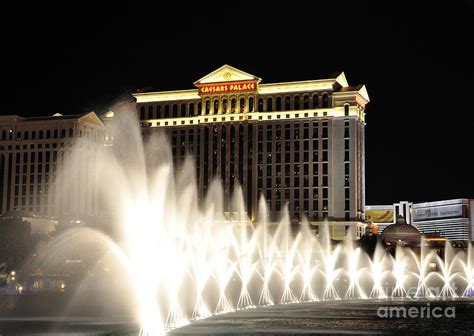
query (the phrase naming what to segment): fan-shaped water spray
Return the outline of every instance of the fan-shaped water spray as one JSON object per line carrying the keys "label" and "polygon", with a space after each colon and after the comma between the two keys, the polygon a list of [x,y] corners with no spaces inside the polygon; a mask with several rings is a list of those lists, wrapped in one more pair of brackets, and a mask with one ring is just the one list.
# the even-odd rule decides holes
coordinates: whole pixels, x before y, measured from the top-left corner
{"label": "fan-shaped water spray", "polygon": [[[472,295],[474,275],[472,246],[465,253],[454,256],[449,246],[445,260],[424,249],[420,256],[405,248],[398,248],[395,259],[379,245],[371,259],[352,240],[337,244],[332,242],[328,225],[323,226],[317,236],[305,220],[295,233],[286,212],[278,223],[271,223],[267,215],[265,200],[260,200],[257,221],[253,223],[246,214],[242,191],[237,188],[230,203],[232,208],[224,210],[222,187],[218,180],[212,183],[204,199],[199,197],[196,187],[195,167],[191,155],[181,167],[173,167],[169,146],[163,136],[153,136],[144,141],[133,111],[121,111],[111,125],[111,132],[115,134],[113,146],[101,148],[94,171],[100,175],[96,182],[101,193],[105,210],[123,230],[120,257],[126,260],[123,264],[132,278],[138,305],[138,312],[143,335],[162,334],[169,330],[212,315],[263,305],[304,301],[401,297],[409,297],[409,275],[416,277],[414,294],[418,297],[436,295],[429,288],[441,284],[440,296]],[[428,268],[434,258],[437,268]],[[70,178],[65,167],[63,180]],[[74,151],[70,162],[75,162]]]}

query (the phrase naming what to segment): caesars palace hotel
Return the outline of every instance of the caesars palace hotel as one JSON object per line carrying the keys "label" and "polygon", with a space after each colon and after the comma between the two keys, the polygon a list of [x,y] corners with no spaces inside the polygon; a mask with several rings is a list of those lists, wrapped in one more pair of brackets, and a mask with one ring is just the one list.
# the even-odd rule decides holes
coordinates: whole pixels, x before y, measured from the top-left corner
{"label": "caesars palace hotel", "polygon": [[[327,219],[332,226],[334,238],[342,237],[351,225],[355,228],[355,235],[359,237],[363,229],[365,198],[364,145],[365,107],[369,100],[365,85],[349,86],[344,73],[335,73],[331,78],[280,83],[261,83],[262,79],[230,66],[225,65],[194,82],[195,88],[188,90],[134,93],[136,108],[144,136],[156,132],[165,132],[169,137],[175,165],[181,165],[190,152],[195,157],[199,196],[205,195],[212,177],[220,177],[224,190],[224,204],[228,206],[233,191],[237,183],[242,186],[249,216],[255,220],[260,194],[266,197],[271,220],[278,220],[282,207],[287,206],[291,219],[296,221],[306,217],[312,225]],[[113,121],[114,113],[110,111],[97,118],[93,112],[80,116],[56,116],[37,120],[15,116],[0,117],[0,133],[4,132],[0,141],[2,153],[2,212],[17,210],[29,210],[48,216],[61,215],[61,205],[46,203],[37,196],[38,186],[50,182],[43,179],[40,184],[36,176],[40,175],[38,162],[31,164],[31,153],[44,151],[46,144],[59,146],[87,134],[94,134],[90,141],[97,141],[96,134],[104,141],[108,123]],[[25,138],[17,133],[34,128],[38,132],[41,127],[51,129],[50,138]],[[78,209],[90,215],[98,211],[97,206],[84,199]],[[13,176],[26,174],[26,186],[18,187]],[[52,129],[62,130],[68,124],[66,133],[53,133]],[[25,157],[16,153],[29,153]]]}

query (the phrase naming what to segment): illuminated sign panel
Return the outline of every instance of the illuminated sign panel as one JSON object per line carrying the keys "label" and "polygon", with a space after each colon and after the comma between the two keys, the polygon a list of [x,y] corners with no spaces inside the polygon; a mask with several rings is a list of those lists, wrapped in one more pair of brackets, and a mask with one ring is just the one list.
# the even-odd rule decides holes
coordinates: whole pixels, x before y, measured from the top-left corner
{"label": "illuminated sign panel", "polygon": [[370,210],[366,210],[365,215],[367,220],[368,220],[375,223],[393,223],[394,215],[394,214],[393,210],[378,210],[372,209]]}
{"label": "illuminated sign panel", "polygon": [[463,209],[461,204],[457,205],[453,205],[433,207],[427,208],[413,209],[413,217],[414,221],[418,221],[434,219],[454,217],[463,217]]}
{"label": "illuminated sign panel", "polygon": [[255,91],[257,87],[256,81],[247,81],[245,82],[221,83],[203,85],[199,87],[199,94],[203,95],[208,94],[223,93],[242,92],[251,91]]}

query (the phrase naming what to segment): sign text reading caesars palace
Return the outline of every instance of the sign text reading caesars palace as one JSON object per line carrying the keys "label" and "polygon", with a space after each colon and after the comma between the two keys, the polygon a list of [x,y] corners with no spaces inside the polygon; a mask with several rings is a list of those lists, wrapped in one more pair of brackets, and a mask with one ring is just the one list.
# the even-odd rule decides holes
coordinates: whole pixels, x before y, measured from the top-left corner
{"label": "sign text reading caesars palace", "polygon": [[256,83],[252,81],[253,82],[241,82],[227,83],[223,83],[204,85],[200,86],[199,91],[200,94],[226,93],[231,92],[235,92],[252,91],[256,90]]}

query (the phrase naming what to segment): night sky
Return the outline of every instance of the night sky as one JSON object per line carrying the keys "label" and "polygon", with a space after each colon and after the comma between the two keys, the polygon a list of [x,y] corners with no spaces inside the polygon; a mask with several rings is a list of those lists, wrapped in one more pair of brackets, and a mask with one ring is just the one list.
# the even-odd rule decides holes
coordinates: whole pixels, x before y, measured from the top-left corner
{"label": "night sky", "polygon": [[176,0],[165,6],[156,1],[154,8],[135,2],[103,8],[81,2],[63,2],[60,6],[38,2],[34,5],[0,5],[2,84],[0,114],[16,114],[24,116],[81,113],[92,110],[100,112],[119,98],[140,88],[151,87],[157,90],[193,89],[193,82],[224,64],[228,64],[262,78],[265,83],[325,78],[337,71],[344,71],[350,85],[366,84],[371,101],[366,110],[366,160],[367,204],[387,204],[401,200],[426,201],[454,198],[474,198],[474,169],[470,162],[473,157],[474,109],[474,0],[439,2],[398,1],[311,1],[305,2],[287,1],[285,6],[273,1],[264,5],[256,1],[226,1],[210,4],[205,1],[194,1],[192,6]]}

